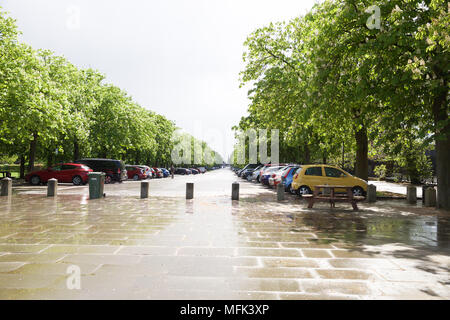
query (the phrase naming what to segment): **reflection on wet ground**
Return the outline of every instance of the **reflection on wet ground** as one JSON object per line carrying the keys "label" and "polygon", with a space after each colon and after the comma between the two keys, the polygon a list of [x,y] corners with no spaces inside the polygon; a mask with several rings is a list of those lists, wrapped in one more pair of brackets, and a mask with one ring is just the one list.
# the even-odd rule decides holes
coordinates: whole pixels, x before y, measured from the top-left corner
{"label": "reflection on wet ground", "polygon": [[[139,200],[139,183],[133,182],[106,186],[107,198],[88,201],[86,187],[61,186],[58,198],[46,198],[45,187],[21,187],[16,189],[12,198],[0,200],[0,299],[73,299],[78,298],[135,299],[393,299],[450,299],[450,216],[442,211],[410,205],[398,200],[378,202],[374,204],[362,203],[360,212],[353,212],[350,205],[342,204],[332,210],[325,203],[307,210],[305,203],[292,195],[277,203],[275,193],[258,185],[241,182],[241,201],[231,201],[231,183],[237,179],[229,170],[221,170],[200,176],[151,181],[149,199]],[[67,267],[77,265],[81,271],[81,290],[68,290]],[[195,196],[193,200],[184,200],[184,186],[187,181],[195,182]]]}

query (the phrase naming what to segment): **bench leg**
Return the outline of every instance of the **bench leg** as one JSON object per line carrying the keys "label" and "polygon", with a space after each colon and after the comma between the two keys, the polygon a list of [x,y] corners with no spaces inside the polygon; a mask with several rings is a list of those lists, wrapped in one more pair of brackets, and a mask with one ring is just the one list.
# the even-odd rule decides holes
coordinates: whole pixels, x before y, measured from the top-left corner
{"label": "bench leg", "polygon": [[308,198],[308,208],[313,208],[314,200],[312,198]]}

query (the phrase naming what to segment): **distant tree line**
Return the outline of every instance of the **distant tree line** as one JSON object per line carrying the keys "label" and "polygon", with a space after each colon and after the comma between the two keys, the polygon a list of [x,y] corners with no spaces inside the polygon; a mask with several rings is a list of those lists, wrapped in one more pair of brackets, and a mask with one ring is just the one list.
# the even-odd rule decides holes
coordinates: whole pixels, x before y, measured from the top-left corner
{"label": "distant tree line", "polygon": [[[159,166],[172,164],[171,153],[174,143],[172,136],[176,129],[175,123],[158,114],[140,106],[123,90],[105,81],[105,76],[94,69],[79,69],[63,57],[55,55],[47,50],[36,50],[24,43],[18,41],[19,34],[14,20],[0,9],[0,155],[9,158],[16,156],[20,163],[20,176],[24,177],[25,171],[32,171],[37,160],[49,165],[59,162],[71,161],[84,157],[116,158],[131,163]],[[207,144],[192,137],[192,141],[197,141],[207,148]]]}

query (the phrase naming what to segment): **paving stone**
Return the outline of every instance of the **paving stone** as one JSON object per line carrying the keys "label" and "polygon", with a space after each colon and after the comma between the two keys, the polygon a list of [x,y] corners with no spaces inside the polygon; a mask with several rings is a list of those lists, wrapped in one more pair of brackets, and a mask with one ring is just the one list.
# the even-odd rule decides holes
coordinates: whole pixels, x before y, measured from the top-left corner
{"label": "paving stone", "polygon": [[71,254],[78,253],[82,254],[85,253],[108,254],[112,254],[117,251],[121,247],[117,246],[86,245],[53,245],[43,251],[44,254],[49,253],[62,253]]}
{"label": "paving stone", "polygon": [[306,269],[296,268],[271,268],[265,267],[261,268],[243,267],[237,267],[235,270],[235,276],[238,276],[252,278],[271,278],[275,279],[280,278],[291,278],[298,279],[309,278],[313,278],[310,271]]}
{"label": "paving stone", "polygon": [[256,249],[250,248],[239,248],[238,251],[238,256],[264,256],[285,257],[300,257],[302,256],[299,250],[291,249],[264,249],[260,248]]}
{"label": "paving stone", "polygon": [[10,253],[12,254],[8,254],[1,256],[0,257],[0,262],[38,262],[55,263],[61,260],[65,255],[66,254],[60,254],[54,253],[54,254],[32,253]]}
{"label": "paving stone", "polygon": [[355,295],[369,295],[372,293],[367,283],[362,281],[341,281],[337,280],[335,281],[327,280],[300,280],[300,288],[307,293],[312,293],[328,295],[338,294]]}
{"label": "paving stone", "polygon": [[318,268],[319,264],[315,261],[311,259],[305,259],[283,258],[263,258],[262,261],[263,265],[267,267],[293,267],[314,268]]}
{"label": "paving stone", "polygon": [[361,252],[357,251],[339,250],[331,250],[332,253],[335,257],[340,258],[373,258],[377,256],[375,255]]}
{"label": "paving stone", "polygon": [[47,275],[41,275],[37,277],[29,274],[25,274],[18,276],[15,274],[10,274],[0,273],[0,292],[5,288],[13,289],[30,288],[45,288],[53,285],[54,283],[62,278],[61,276]]}
{"label": "paving stone", "polygon": [[319,269],[315,270],[319,275],[321,278],[330,279],[337,279],[366,280],[371,278],[374,276],[371,274],[366,272],[355,270],[351,270],[331,269]]}
{"label": "paving stone", "polygon": [[18,244],[4,244],[0,245],[0,252],[5,253],[35,253],[40,251],[49,246],[47,245],[38,245]]}
{"label": "paving stone", "polygon": [[305,257],[312,258],[331,258],[330,252],[329,254],[328,251],[324,250],[322,250],[306,249],[302,249],[302,252]]}
{"label": "paving stone", "polygon": [[4,273],[11,272],[17,269],[18,269],[26,263],[22,262],[0,262],[0,273]]}

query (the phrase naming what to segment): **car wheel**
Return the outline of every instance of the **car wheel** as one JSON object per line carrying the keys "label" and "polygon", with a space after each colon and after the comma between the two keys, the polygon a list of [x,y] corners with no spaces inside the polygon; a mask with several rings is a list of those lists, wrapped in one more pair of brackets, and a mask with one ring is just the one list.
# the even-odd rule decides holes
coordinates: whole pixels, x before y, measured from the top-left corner
{"label": "car wheel", "polygon": [[39,185],[41,182],[40,177],[36,175],[32,177],[31,176],[30,183],[33,185]]}
{"label": "car wheel", "polygon": [[110,184],[112,181],[112,177],[108,175],[106,175],[105,178],[105,184]]}
{"label": "car wheel", "polygon": [[72,183],[77,186],[81,185],[83,182],[81,177],[79,176],[74,176],[72,179]]}
{"label": "car wheel", "polygon": [[133,180],[136,181],[140,180],[139,179],[139,177],[137,174],[133,176]]}
{"label": "car wheel", "polygon": [[357,186],[358,187],[354,187],[352,190],[353,194],[353,196],[364,196],[364,191],[361,187]]}
{"label": "car wheel", "polygon": [[307,186],[301,186],[298,190],[298,194],[302,197],[303,195],[310,194],[312,193],[311,189]]}

